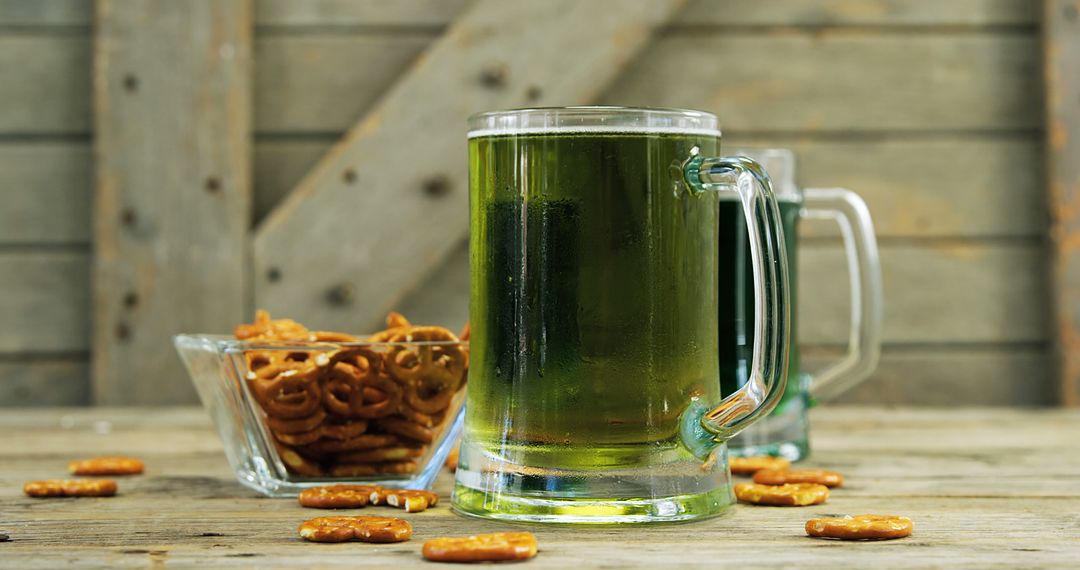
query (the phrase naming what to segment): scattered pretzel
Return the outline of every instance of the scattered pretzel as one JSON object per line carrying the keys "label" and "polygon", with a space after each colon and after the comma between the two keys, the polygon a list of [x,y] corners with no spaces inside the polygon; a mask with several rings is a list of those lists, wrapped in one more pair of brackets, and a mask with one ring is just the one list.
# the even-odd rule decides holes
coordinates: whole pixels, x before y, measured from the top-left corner
{"label": "scattered pretzel", "polygon": [[437,538],[425,542],[422,549],[423,557],[428,560],[442,562],[466,562],[524,560],[536,556],[538,546],[535,536],[528,532],[502,532],[455,538]]}
{"label": "scattered pretzel", "polygon": [[64,497],[105,497],[114,496],[117,491],[117,484],[114,480],[103,479],[101,480],[53,480],[31,481],[25,484],[23,490],[26,495],[37,498]]}
{"label": "scattered pretzel", "polygon": [[68,467],[70,472],[75,475],[86,476],[117,475],[127,475],[140,474],[144,472],[144,465],[141,460],[128,457],[102,457],[70,462]]}
{"label": "scattered pretzel", "polygon": [[[407,512],[419,512],[436,505],[438,501],[438,495],[430,491],[418,490],[386,490],[386,492],[377,494],[381,502],[390,506],[403,509]],[[369,500],[373,497],[369,496]]]}
{"label": "scattered pretzel", "polygon": [[341,542],[354,541],[380,543],[402,542],[411,539],[412,527],[407,521],[397,518],[369,516],[326,516],[305,521],[298,526],[299,535],[306,540],[316,542]]}
{"label": "scattered pretzel", "polygon": [[790,465],[790,461],[782,457],[764,456],[752,456],[750,457],[730,457],[729,463],[732,474],[739,475],[752,475],[756,472],[763,469],[787,469]]}
{"label": "scattered pretzel", "polygon": [[298,501],[302,506],[310,508],[328,509],[357,508],[363,507],[370,503],[369,496],[376,487],[364,485],[343,485],[337,485],[317,487],[306,489],[299,494]]}
{"label": "scattered pretzel", "polygon": [[824,485],[812,484],[788,484],[776,486],[748,483],[734,485],[734,492],[738,501],[760,505],[783,506],[806,506],[824,503],[828,497],[829,491]]}
{"label": "scattered pretzel", "polygon": [[842,486],[844,479],[840,473],[834,471],[820,470],[781,470],[765,469],[755,472],[752,480],[756,483],[768,485],[781,485],[791,483],[813,483],[827,486],[831,488]]}
{"label": "scattered pretzel", "polygon": [[911,535],[913,530],[913,521],[909,518],[904,516],[858,515],[835,518],[819,518],[809,520],[805,526],[805,531],[809,536],[823,538],[832,538],[846,540],[878,540],[902,538]]}

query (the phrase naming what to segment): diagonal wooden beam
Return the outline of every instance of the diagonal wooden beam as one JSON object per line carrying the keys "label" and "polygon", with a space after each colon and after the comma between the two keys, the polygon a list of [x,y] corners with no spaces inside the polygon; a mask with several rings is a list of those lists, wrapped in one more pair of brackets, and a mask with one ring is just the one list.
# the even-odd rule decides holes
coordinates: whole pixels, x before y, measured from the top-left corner
{"label": "diagonal wooden beam", "polygon": [[94,225],[93,390],[97,404],[176,404],[196,401],[194,389],[172,347],[171,336],[181,332],[226,332],[244,316],[247,302],[246,263],[251,197],[250,173],[252,0],[98,0],[94,43],[95,151],[97,166]]}
{"label": "diagonal wooden beam", "polygon": [[592,101],[648,41],[653,31],[671,18],[684,3],[680,0],[623,0],[617,3],[573,0],[481,0],[472,6],[361,121],[329,152],[257,230],[254,245],[254,279],[256,305],[321,326],[352,330],[367,330],[436,267],[468,232],[465,120],[470,114],[483,110],[524,106],[581,104]]}
{"label": "diagonal wooden beam", "polygon": [[1043,35],[1047,138],[1046,151],[1049,206],[1052,220],[1051,237],[1053,251],[1052,278],[1056,309],[1055,315],[1061,403],[1070,406],[1080,406],[1080,159],[1080,69],[1080,0],[1044,0]]}

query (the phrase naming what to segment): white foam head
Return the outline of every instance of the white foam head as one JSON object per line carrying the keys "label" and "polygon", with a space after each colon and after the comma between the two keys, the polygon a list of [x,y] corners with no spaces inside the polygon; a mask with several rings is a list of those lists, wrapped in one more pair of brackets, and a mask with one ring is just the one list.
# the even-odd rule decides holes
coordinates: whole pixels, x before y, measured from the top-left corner
{"label": "white foam head", "polygon": [[709,113],[688,110],[594,106],[522,109],[481,113],[469,118],[469,138],[504,135],[519,135],[561,133],[631,133],[680,134],[719,137],[720,131],[717,117]]}

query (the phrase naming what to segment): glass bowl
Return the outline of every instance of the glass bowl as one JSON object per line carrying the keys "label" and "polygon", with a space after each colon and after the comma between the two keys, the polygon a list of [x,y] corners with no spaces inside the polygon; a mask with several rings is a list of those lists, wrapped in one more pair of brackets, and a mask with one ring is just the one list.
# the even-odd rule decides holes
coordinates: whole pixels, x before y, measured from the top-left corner
{"label": "glass bowl", "polygon": [[228,460],[241,483],[268,496],[287,497],[313,486],[352,482],[413,489],[429,488],[443,465],[461,429],[468,360],[467,341],[354,342],[287,342],[241,341],[222,335],[177,335],[174,344],[222,439]]}

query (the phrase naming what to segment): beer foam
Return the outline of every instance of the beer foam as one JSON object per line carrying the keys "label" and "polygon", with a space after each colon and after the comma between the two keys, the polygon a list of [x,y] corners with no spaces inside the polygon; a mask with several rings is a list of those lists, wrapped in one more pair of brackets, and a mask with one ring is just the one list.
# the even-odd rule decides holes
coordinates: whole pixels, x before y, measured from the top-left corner
{"label": "beer foam", "polygon": [[597,125],[562,125],[560,126],[530,127],[507,127],[489,128],[470,130],[467,135],[469,139],[481,137],[513,135],[560,134],[570,134],[579,133],[583,134],[596,133],[619,134],[672,134],[720,137],[722,132],[718,129],[706,128],[699,129],[680,127],[612,125],[611,126]]}

